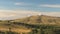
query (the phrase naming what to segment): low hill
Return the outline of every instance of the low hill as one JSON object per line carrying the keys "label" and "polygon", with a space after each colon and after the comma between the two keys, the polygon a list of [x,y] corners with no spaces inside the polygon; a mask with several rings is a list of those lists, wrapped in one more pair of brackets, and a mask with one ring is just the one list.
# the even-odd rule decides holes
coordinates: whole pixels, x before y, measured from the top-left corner
{"label": "low hill", "polygon": [[[8,32],[8,30],[11,34],[10,30],[11,31],[14,33],[16,32],[20,34],[23,33],[23,34],[26,33],[32,34],[30,33],[34,34],[33,33],[35,34],[36,32],[34,31],[39,31],[37,32],[38,34],[43,33],[47,34],[47,33],[51,34],[59,33],[60,34],[60,17],[55,17],[43,15],[35,15],[37,16],[32,16],[18,19],[10,20],[0,20],[0,31],[3,32]],[[46,32],[46,33],[45,33],[45,32]]]}
{"label": "low hill", "polygon": [[60,25],[60,17],[55,17],[43,15],[39,15],[35,16],[32,16],[24,18],[12,20],[15,22],[18,22],[30,24],[47,24],[56,25]]}

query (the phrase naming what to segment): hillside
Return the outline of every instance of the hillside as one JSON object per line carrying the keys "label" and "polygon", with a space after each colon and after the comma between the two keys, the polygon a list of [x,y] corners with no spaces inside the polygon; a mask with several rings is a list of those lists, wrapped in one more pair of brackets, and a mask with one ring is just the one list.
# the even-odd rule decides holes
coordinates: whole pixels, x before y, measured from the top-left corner
{"label": "hillside", "polygon": [[60,34],[60,17],[55,17],[43,15],[35,15],[37,16],[32,16],[18,19],[10,20],[0,20],[0,29],[1,33],[7,33],[5,32],[10,33],[8,32],[13,33],[17,33],[22,34],[20,33],[25,34],[23,33],[28,34],[43,34],[41,33],[48,34],[46,33],[51,34],[56,34],[54,33],[58,34],[59,33]]}
{"label": "hillside", "polygon": [[60,17],[55,17],[43,15],[40,16],[38,15],[36,16],[32,16],[24,18],[12,20],[15,22],[18,22],[30,24],[48,24],[55,25],[59,25],[60,23]]}

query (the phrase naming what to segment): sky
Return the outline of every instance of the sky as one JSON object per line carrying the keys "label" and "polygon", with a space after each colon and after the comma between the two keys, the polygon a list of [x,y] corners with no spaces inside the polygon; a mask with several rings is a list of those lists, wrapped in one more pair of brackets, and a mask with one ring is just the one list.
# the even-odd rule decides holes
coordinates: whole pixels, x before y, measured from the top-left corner
{"label": "sky", "polygon": [[44,15],[55,16],[60,17],[60,0],[0,0],[0,20],[3,19],[14,19],[28,16],[35,15],[39,15],[43,14]]}

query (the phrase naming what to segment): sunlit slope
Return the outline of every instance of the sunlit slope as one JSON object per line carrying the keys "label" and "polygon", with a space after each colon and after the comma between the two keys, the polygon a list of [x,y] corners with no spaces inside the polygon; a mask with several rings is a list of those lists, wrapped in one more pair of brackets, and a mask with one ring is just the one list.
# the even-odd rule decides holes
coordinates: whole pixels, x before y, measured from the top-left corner
{"label": "sunlit slope", "polygon": [[60,17],[55,17],[42,15],[41,16],[37,15],[38,16],[32,16],[24,18],[13,20],[16,22],[26,23],[31,24],[54,24],[52,25],[56,24],[60,24]]}

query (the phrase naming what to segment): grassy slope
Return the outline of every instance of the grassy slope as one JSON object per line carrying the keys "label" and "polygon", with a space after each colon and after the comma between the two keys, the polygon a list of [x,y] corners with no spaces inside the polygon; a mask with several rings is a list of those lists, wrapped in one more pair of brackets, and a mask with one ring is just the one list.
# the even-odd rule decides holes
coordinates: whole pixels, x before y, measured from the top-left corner
{"label": "grassy slope", "polygon": [[[27,24],[25,23],[30,24],[34,24],[41,25],[39,24],[51,25],[59,25],[60,27],[60,18],[58,17],[54,17],[42,15],[43,16],[36,15],[38,16],[32,16],[20,19],[13,20],[12,24],[14,22],[24,23]],[[26,27],[18,25],[13,25],[15,24],[8,26],[10,25],[5,25],[9,23],[7,22],[8,20],[4,21],[0,21],[0,30],[4,31],[2,30],[6,31],[7,29],[7,32],[10,26],[12,29],[12,31],[19,32],[30,32],[31,30],[26,28]]]}
{"label": "grassy slope", "polygon": [[38,16],[32,16],[20,19],[13,20],[16,22],[19,22],[31,24],[49,24],[54,25],[55,24],[56,25],[60,25],[60,17],[54,17],[42,15],[43,16],[36,15]]}

